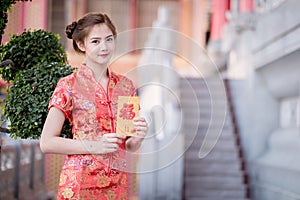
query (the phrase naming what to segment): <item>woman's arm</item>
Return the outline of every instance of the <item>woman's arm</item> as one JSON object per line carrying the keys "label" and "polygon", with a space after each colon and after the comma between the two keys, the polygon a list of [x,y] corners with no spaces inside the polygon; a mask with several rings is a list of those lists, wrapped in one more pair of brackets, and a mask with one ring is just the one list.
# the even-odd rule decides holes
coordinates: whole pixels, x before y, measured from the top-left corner
{"label": "woman's arm", "polygon": [[40,146],[41,150],[45,153],[70,154],[102,154],[109,153],[113,152],[117,150],[119,145],[125,137],[123,135],[114,133],[108,134],[103,135],[99,141],[76,140],[65,138],[59,136],[61,132],[65,119],[63,112],[57,108],[53,107],[49,111],[49,112],[45,122],[42,132],[40,142]]}
{"label": "woman's arm", "polygon": [[140,148],[141,144],[145,137],[147,133],[148,127],[146,120],[144,118],[140,117],[141,118],[137,118],[134,120],[134,124],[137,135],[137,137],[129,137],[126,141],[126,148],[128,151],[132,151],[132,152],[137,150]]}

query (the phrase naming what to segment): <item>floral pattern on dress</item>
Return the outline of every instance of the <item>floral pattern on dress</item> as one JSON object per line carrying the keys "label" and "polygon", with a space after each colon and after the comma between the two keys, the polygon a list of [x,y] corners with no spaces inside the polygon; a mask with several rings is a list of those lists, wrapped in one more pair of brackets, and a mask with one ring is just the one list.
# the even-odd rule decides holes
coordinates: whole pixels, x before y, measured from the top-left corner
{"label": "floral pattern on dress", "polygon": [[72,197],[74,193],[71,188],[66,188],[64,189],[62,194],[65,199],[68,199]]}
{"label": "floral pattern on dress", "polygon": [[[108,133],[115,132],[117,105],[118,96],[131,96],[135,95],[135,90],[132,81],[123,76],[115,74],[109,71],[109,82],[106,90],[95,80],[93,72],[88,66],[82,65],[77,71],[70,75],[61,79],[58,83],[49,103],[49,109],[55,107],[61,110],[72,125],[73,140],[99,140],[104,134]],[[89,154],[85,155],[67,155],[61,173],[58,194],[58,199],[93,200],[128,199],[128,175],[126,172],[126,162],[125,139],[116,152],[108,154],[94,155]]]}

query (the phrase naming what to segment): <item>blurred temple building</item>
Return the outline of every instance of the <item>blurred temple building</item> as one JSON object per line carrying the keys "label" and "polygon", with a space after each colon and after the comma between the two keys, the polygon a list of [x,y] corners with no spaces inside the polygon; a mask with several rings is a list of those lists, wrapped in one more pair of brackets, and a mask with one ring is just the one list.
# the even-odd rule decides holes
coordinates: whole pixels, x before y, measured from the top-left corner
{"label": "blurred temple building", "polygon": [[[32,2],[16,3],[9,14],[8,24],[2,42],[9,41],[9,34],[20,33],[25,29],[45,29],[61,35],[61,42],[65,47],[71,65],[78,66],[84,59],[73,51],[71,41],[65,37],[65,27],[88,12],[103,12],[108,14],[116,25],[118,31],[117,50],[110,67],[115,71],[126,75],[133,79],[138,88],[141,99],[141,115],[145,116],[149,124],[149,132],[139,153],[133,156],[134,165],[130,182],[131,199],[150,200],[154,199],[187,200],[239,200],[243,199],[264,200],[293,200],[300,199],[300,158],[298,154],[300,147],[300,27],[300,0],[61,0],[32,0]],[[47,198],[55,195],[60,168],[64,157],[52,155],[43,155],[39,152],[37,143],[21,142],[14,148],[10,139],[1,138],[1,172],[0,199],[23,199],[36,188],[40,189],[34,197],[43,199],[39,191],[46,191]],[[27,177],[25,184],[17,184],[15,177]],[[35,165],[29,165],[35,158],[32,154],[33,149],[37,160]],[[39,181],[38,186],[34,187],[34,181]],[[20,169],[21,176],[16,169]]]}

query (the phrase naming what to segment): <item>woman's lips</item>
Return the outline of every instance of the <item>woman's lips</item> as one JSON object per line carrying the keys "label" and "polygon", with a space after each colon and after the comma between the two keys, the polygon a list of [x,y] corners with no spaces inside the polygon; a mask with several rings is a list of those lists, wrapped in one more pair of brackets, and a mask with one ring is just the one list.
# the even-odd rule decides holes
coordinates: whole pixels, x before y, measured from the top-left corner
{"label": "woman's lips", "polygon": [[110,54],[101,54],[100,56],[103,58],[105,58]]}

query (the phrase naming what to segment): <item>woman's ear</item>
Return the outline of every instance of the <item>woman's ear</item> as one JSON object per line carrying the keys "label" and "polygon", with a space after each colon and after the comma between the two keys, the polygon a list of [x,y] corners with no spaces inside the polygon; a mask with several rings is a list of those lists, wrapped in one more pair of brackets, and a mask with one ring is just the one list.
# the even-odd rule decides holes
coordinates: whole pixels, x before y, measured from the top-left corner
{"label": "woman's ear", "polygon": [[83,52],[85,52],[85,46],[83,42],[81,41],[76,41],[76,43],[79,49]]}

